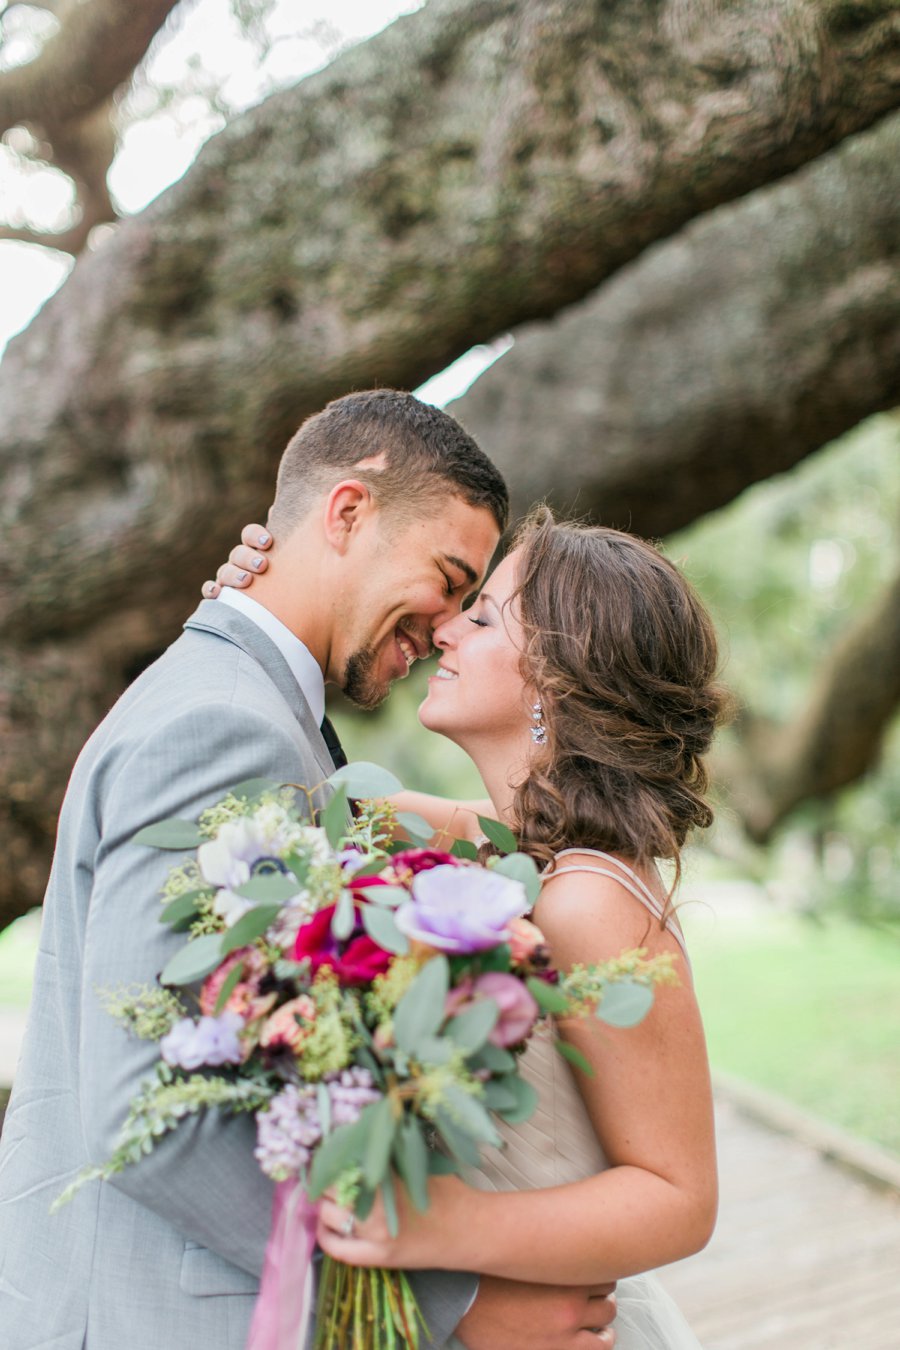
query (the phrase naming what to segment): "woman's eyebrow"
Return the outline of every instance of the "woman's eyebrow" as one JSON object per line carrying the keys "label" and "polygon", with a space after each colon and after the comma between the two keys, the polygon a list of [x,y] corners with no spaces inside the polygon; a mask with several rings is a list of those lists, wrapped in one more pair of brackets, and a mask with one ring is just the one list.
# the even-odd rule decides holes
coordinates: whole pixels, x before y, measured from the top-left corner
{"label": "woman's eyebrow", "polygon": [[502,613],[498,603],[490,594],[483,590],[479,594],[478,599],[483,602],[492,605],[498,613]]}

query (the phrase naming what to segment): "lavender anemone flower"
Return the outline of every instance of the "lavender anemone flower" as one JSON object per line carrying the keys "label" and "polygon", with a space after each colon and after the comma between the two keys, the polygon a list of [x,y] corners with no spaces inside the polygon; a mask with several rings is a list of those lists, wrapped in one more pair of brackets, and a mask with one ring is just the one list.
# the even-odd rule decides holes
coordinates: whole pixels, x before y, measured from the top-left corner
{"label": "lavender anemone flower", "polygon": [[448,953],[470,953],[495,946],[511,937],[509,926],[512,919],[525,913],[530,906],[522,883],[483,868],[440,865],[418,873],[413,880],[410,901],[400,906],[395,913],[396,926],[409,938]]}

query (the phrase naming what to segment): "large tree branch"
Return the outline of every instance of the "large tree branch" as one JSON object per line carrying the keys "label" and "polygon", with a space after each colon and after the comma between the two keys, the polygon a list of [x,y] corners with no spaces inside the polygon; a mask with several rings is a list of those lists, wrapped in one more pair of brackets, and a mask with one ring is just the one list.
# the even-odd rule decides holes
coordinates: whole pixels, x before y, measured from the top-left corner
{"label": "large tree branch", "polygon": [[53,131],[82,118],[107,102],[141,62],[154,38],[180,0],[86,0],[66,8],[59,30],[45,42],[40,53],[31,62],[0,73],[0,134],[16,125],[33,123],[45,129],[52,136]]}
{"label": "large tree branch", "polygon": [[752,839],[764,843],[797,804],[809,798],[825,798],[860,777],[876,762],[884,734],[900,703],[900,571],[866,611],[851,625],[819,668],[805,706],[795,722],[787,727],[748,717],[739,727],[739,741],[723,748],[716,765],[717,778],[725,785],[729,802]]}
{"label": "large tree branch", "polygon": [[[876,117],[900,92],[888,88],[895,67],[898,17],[892,5],[859,1],[855,30],[830,28],[831,4],[776,9],[761,0],[644,6],[593,2],[437,0],[309,79],[244,116],[208,144],[190,174],[96,254],[81,260],[64,288],[9,350],[0,372],[0,457],[15,467],[17,487],[5,509],[6,530],[29,540],[0,595],[0,612],[35,635],[79,626],[96,610],[101,593],[84,578],[104,572],[107,597],[153,598],[169,587],[140,564],[141,543],[177,542],[197,511],[208,514],[211,474],[221,518],[266,491],[280,449],[299,420],[333,393],[379,381],[413,386],[476,340],[576,299],[648,244],[704,209],[788,170]],[[223,539],[210,533],[200,563],[206,567]],[[71,488],[81,474],[94,485],[87,495]],[[77,575],[59,546],[81,558]]]}
{"label": "large tree branch", "polygon": [[94,225],[114,220],[116,215],[105,180],[116,149],[113,96],[147,52],[150,43],[179,0],[144,0],[138,5],[125,0],[88,0],[62,7],[60,31],[46,41],[39,55],[31,62],[0,74],[0,133],[14,125],[26,125],[35,132],[45,160],[71,177],[76,191],[76,217],[67,229],[46,233],[28,226],[0,225],[0,238],[33,242],[77,255],[83,248]]}
{"label": "large tree branch", "polygon": [[518,330],[514,347],[450,407],[507,474],[519,509],[543,497],[566,513],[577,512],[651,536],[669,533],[733,498],[748,485],[790,467],[873,412],[900,405],[900,115],[895,114],[794,175],[697,221],[675,238],[650,250],[585,301],[554,320]]}
{"label": "large tree branch", "polygon": [[[206,146],[186,178],[76,266],[67,284],[9,350],[0,370],[0,461],[6,488],[0,509],[7,566],[0,582],[0,621],[9,636],[0,694],[0,782],[14,785],[0,840],[9,865],[0,881],[0,902],[9,914],[37,897],[13,864],[48,837],[75,743],[142,660],[166,642],[241,519],[265,510],[280,449],[301,418],[336,393],[378,382],[414,386],[469,346],[523,321],[551,315],[697,214],[785,174],[878,119],[899,100],[896,10],[887,0],[829,0],[773,7],[767,0],[655,0],[436,0],[315,76],[240,118]],[[191,566],[163,572],[151,563],[164,550],[181,555],[191,543]]]}

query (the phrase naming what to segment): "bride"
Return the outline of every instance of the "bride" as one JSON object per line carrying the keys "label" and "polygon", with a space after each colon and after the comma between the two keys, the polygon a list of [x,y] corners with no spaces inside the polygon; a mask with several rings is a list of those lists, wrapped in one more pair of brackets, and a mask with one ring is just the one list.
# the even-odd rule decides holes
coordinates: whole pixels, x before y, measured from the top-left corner
{"label": "bride", "polygon": [[[472,607],[434,630],[439,659],[418,714],[424,726],[455,741],[475,761],[491,801],[454,803],[406,792],[399,805],[428,817],[438,837],[477,837],[477,812],[504,819],[543,869],[543,888],[533,914],[559,966],[604,961],[631,947],[672,954],[680,983],[658,989],[652,1011],[639,1027],[621,1030],[579,1020],[558,1029],[590,1062],[591,1077],[572,1068],[554,1052],[549,1037],[532,1039],[521,1067],[539,1091],[539,1109],[524,1125],[500,1126],[505,1148],[486,1151],[477,1173],[433,1178],[427,1213],[404,1207],[398,1236],[391,1239],[381,1210],[356,1223],[332,1198],[321,1206],[318,1241],[331,1256],[354,1265],[468,1270],[509,1280],[574,1285],[618,1281],[618,1350],[697,1350],[697,1338],[649,1271],[702,1249],[713,1230],[717,1194],[713,1112],[704,1040],[684,940],[658,860],[672,863],[677,883],[681,849],[691,828],[711,822],[702,760],[722,710],[713,626],[694,593],[675,567],[648,543],[615,530],[556,523],[543,507],[531,514]],[[226,565],[218,572],[222,584],[250,584],[252,568]],[[249,563],[250,550],[238,548],[231,562]],[[466,1344],[466,1319],[457,1328],[457,1346]],[[243,537],[256,539],[261,528],[249,526]]]}

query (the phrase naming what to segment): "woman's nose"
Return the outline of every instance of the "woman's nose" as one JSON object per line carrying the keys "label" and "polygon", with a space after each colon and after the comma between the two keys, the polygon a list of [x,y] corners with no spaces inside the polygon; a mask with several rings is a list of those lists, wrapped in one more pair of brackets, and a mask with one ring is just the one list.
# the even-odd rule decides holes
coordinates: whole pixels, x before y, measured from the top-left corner
{"label": "woman's nose", "polygon": [[433,629],[432,640],[435,646],[442,650],[446,650],[455,646],[458,639],[458,629],[463,618],[463,614],[459,614],[441,623]]}

